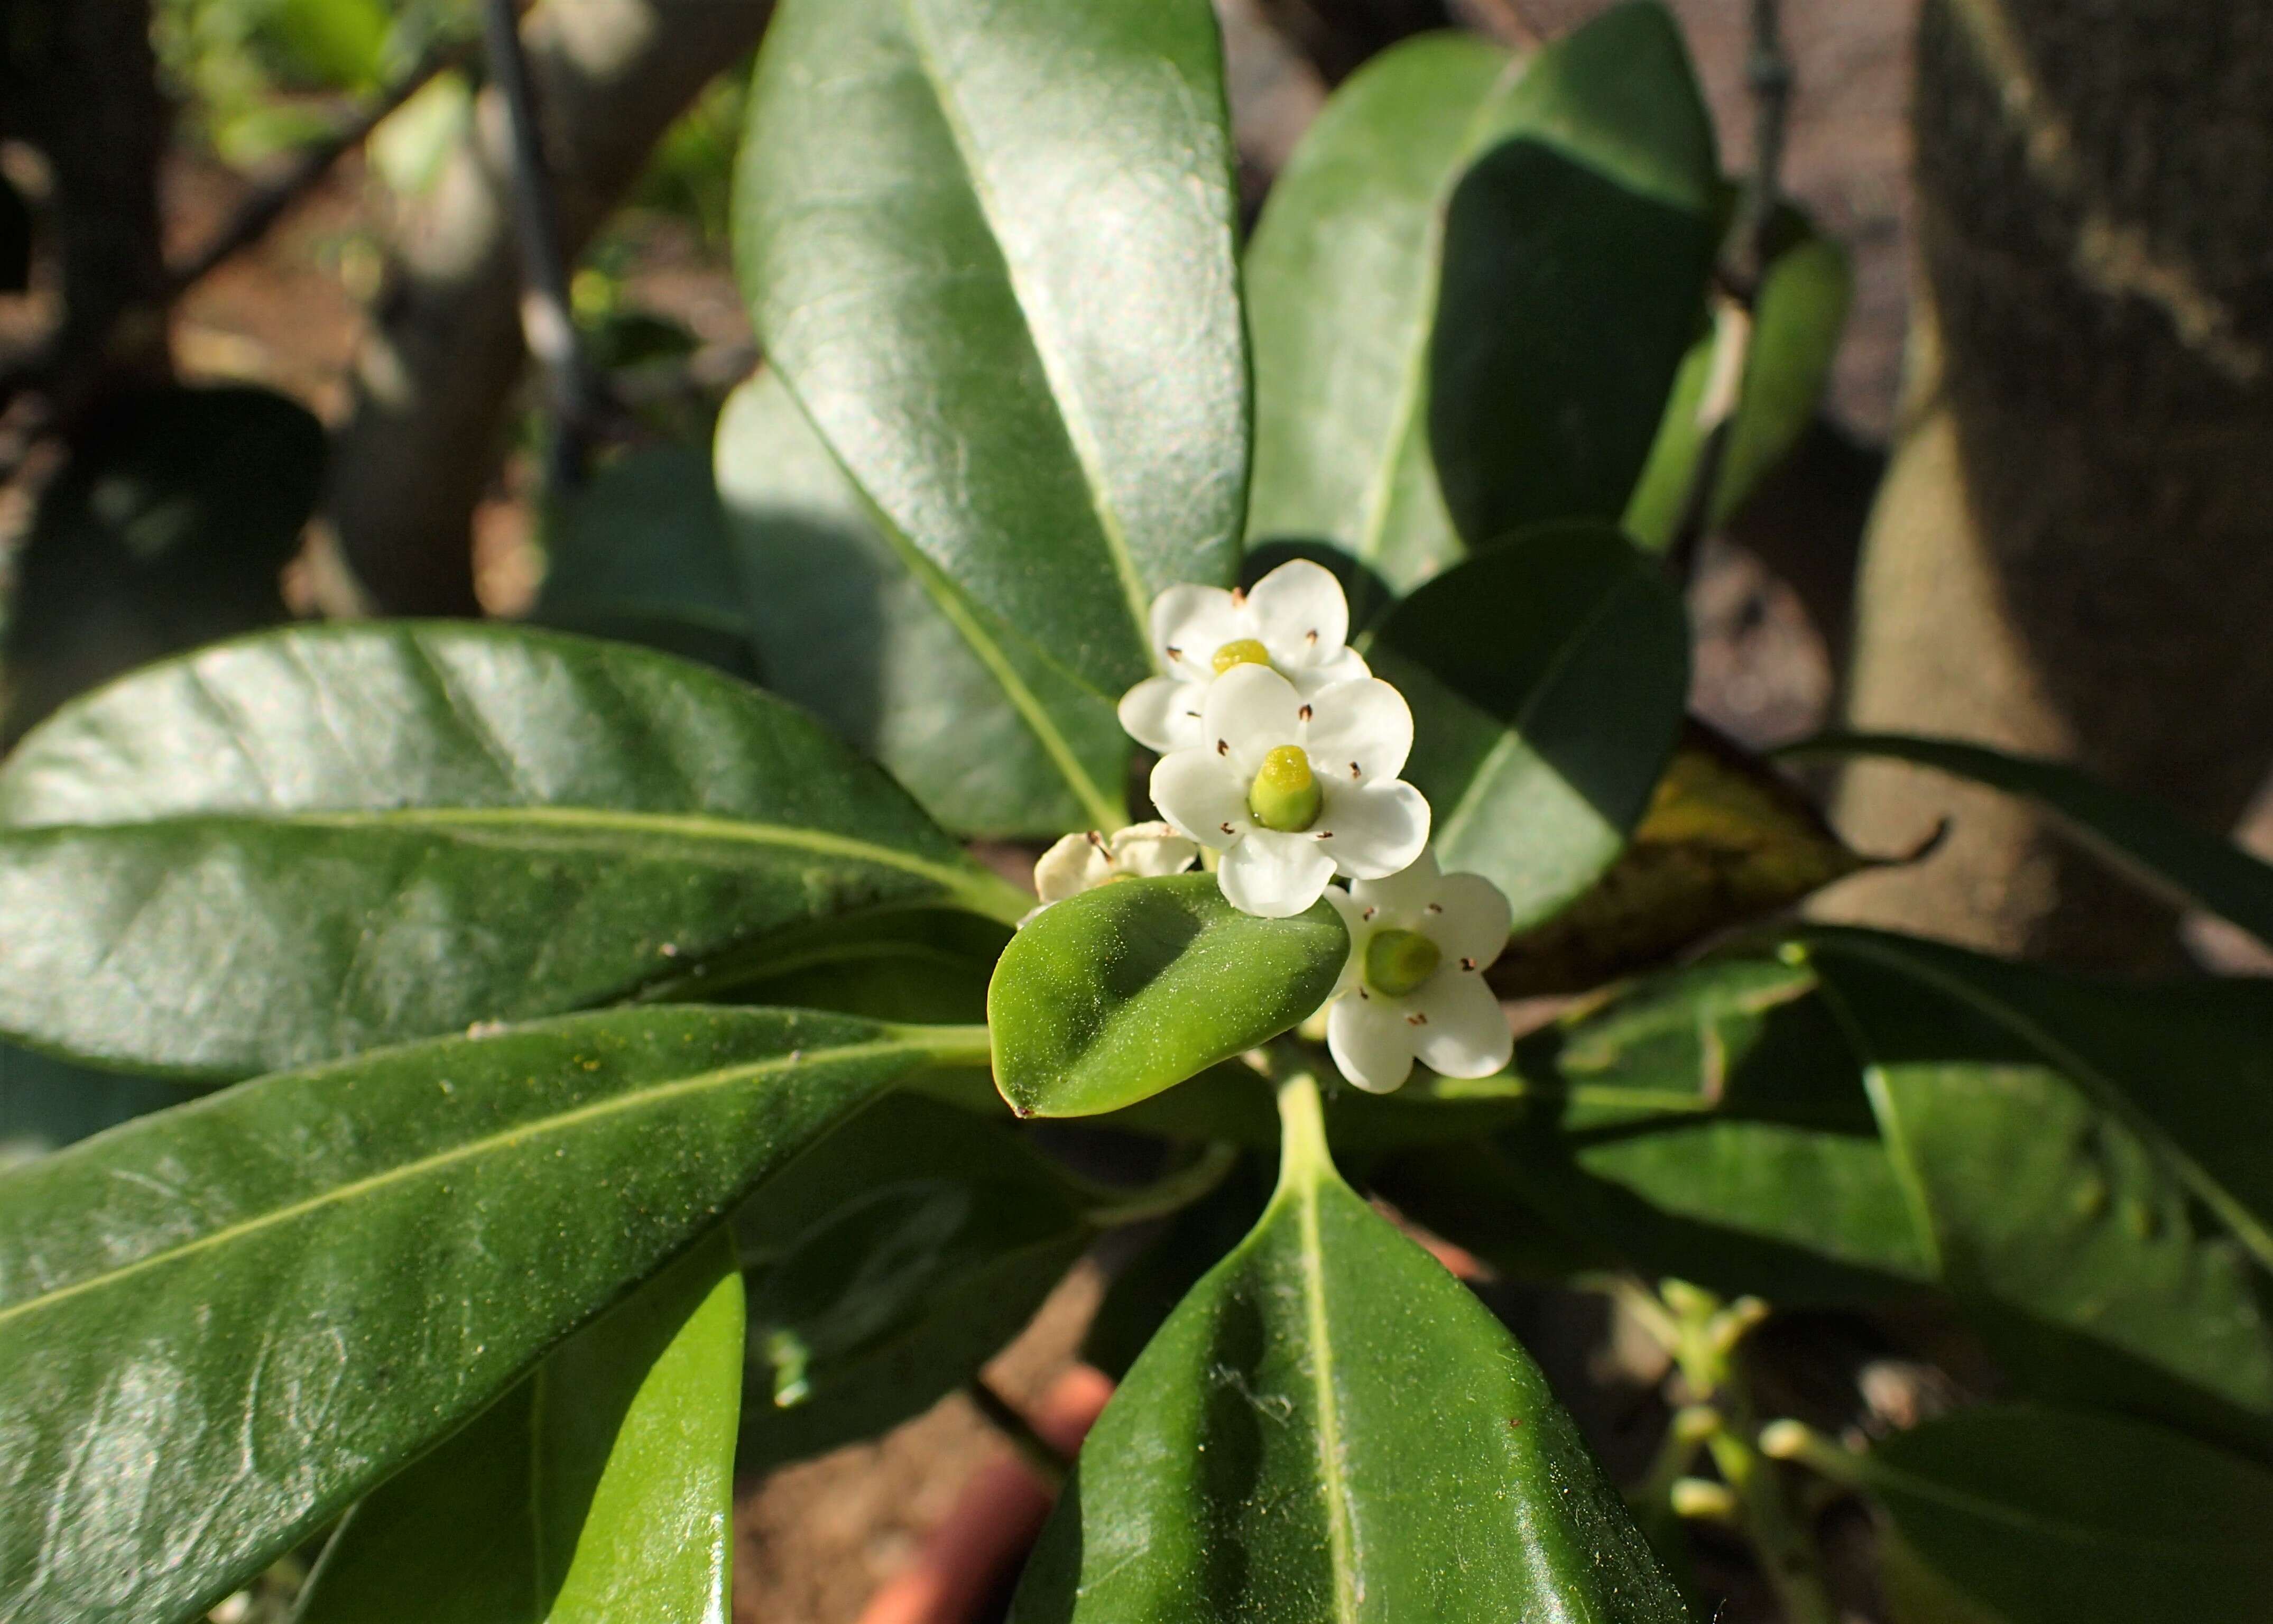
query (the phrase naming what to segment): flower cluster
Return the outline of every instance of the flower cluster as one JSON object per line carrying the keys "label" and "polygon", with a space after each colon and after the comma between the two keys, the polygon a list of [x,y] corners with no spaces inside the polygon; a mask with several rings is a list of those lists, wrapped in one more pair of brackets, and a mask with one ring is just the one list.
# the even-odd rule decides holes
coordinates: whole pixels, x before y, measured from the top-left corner
{"label": "flower cluster", "polygon": [[1482,974],[1506,944],[1511,910],[1498,890],[1479,875],[1443,875],[1428,846],[1431,809],[1420,792],[1399,778],[1413,743],[1414,721],[1406,700],[1348,645],[1348,606],[1339,580],[1319,565],[1301,560],[1278,567],[1247,592],[1179,584],[1155,599],[1149,629],[1162,674],[1139,683],[1121,700],[1118,715],[1131,736],[1159,753],[1150,792],[1166,823],[1066,837],[1036,866],[1042,906],[1125,876],[1181,873],[1204,848],[1212,854],[1224,898],[1248,914],[1290,918],[1328,898],[1347,924],[1352,949],[1325,1013],[1328,1046],[1339,1068],[1357,1086],[1383,1093],[1402,1085],[1416,1060],[1445,1076],[1483,1077],[1504,1067],[1512,1054],[1512,1032]]}

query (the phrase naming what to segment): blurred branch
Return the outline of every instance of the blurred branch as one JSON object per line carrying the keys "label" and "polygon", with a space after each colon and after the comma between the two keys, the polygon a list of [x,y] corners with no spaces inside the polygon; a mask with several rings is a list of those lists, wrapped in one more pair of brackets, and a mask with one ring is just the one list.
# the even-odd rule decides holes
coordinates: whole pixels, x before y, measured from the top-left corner
{"label": "blurred branch", "polygon": [[1717,274],[1714,352],[1712,375],[1699,410],[1706,432],[1680,520],[1666,557],[1675,578],[1685,583],[1693,575],[1699,549],[1711,524],[1713,505],[1741,394],[1752,331],[1752,307],[1767,260],[1769,236],[1782,197],[1781,175],[1795,73],[1781,39],[1780,0],[1752,0],[1752,41],[1746,65],[1755,110],[1753,160]]}
{"label": "blurred branch", "polygon": [[429,50],[409,72],[337,132],[298,152],[284,172],[253,190],[199,252],[168,273],[168,295],[175,297],[233,255],[259,240],[294,204],[321,182],[341,156],[360,147],[377,126],[441,73],[463,63],[471,53],[470,41],[440,44]]}
{"label": "blurred branch", "polygon": [[[502,91],[491,85],[478,100],[471,128],[429,194],[408,213],[397,232],[387,285],[356,358],[354,412],[334,443],[330,512],[345,558],[375,608],[394,613],[478,613],[470,561],[471,515],[498,471],[508,410],[526,361],[511,197],[512,137]],[[533,11],[519,34],[543,127],[563,260],[581,251],[641,170],[656,139],[705,86],[753,49],[769,11],[761,0],[576,0]]]}
{"label": "blurred branch", "polygon": [[607,407],[604,383],[589,365],[579,343],[570,296],[569,272],[551,175],[537,121],[535,92],[521,45],[514,0],[486,0],[484,11],[485,44],[492,79],[503,94],[511,138],[511,194],[523,279],[521,313],[523,336],[529,351],[546,372],[555,426],[546,473],[549,491],[574,490],[583,481],[589,451],[603,430]]}

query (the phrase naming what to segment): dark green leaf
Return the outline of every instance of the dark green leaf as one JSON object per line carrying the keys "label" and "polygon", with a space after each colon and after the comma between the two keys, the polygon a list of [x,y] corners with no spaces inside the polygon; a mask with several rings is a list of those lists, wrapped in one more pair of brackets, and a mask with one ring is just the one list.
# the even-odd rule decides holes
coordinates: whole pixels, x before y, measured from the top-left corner
{"label": "dark green leaf", "polygon": [[945,910],[915,910],[829,921],[772,936],[749,950],[649,988],[644,996],[675,1001],[754,1004],[838,1011],[879,1019],[941,1024],[982,1023],[988,979],[1010,931],[996,921]]}
{"label": "dark green leaf", "polygon": [[2260,1262],[2273,1269],[2273,982],[2188,981],[2161,985],[2096,981],[1996,959],[1927,941],[1863,930],[1816,929],[1802,937],[1827,986],[1844,995],[1846,960],[1893,974],[1969,1014],[2063,1076],[2142,1140]]}
{"label": "dark green leaf", "polygon": [[1437,1620],[1583,1618],[1608,1624],[1677,1624],[1685,1611],[1534,1365],[1482,1304],[1341,1182],[1328,1160],[1314,1095],[1291,1102],[1279,1187],[1257,1229],[1195,1288],[1138,1358],[1091,1433],[1010,1612],[1014,1624],[1125,1620]]}
{"label": "dark green leaf", "polygon": [[29,738],[0,771],[0,920],[41,922],[0,964],[0,1027],[105,1064],[214,1077],[312,1061],[389,1041],[618,1000],[781,932],[851,914],[948,905],[1015,920],[1029,899],[971,861],[890,783],[799,712],[730,680],[651,653],[514,628],[397,623],[293,629],[154,667],[73,705]]}
{"label": "dark green leaf", "polygon": [[[1698,230],[1716,207],[1713,137],[1674,22],[1657,4],[1621,5],[1524,63],[1474,39],[1432,35],[1384,52],[1339,90],[1274,188],[1249,259],[1258,396],[1251,540],[1322,541],[1355,561],[1357,620],[1457,560],[1462,551],[1437,479],[1452,437],[1448,481],[1471,542],[1492,539],[1513,515],[1617,514],[1620,503],[1571,510],[1563,491],[1637,470],[1703,295]],[[1458,188],[1481,154],[1517,137],[1534,143],[1515,167],[1471,184],[1450,245],[1445,223]],[[1580,266],[1595,236],[1639,236],[1662,257]],[[1554,211],[1542,177],[1583,208]],[[1661,336],[1643,330],[1669,322],[1675,329],[1668,354]],[[1684,277],[1677,308],[1658,304]],[[1647,400],[1623,393],[1639,380]]]}
{"label": "dark green leaf", "polygon": [[1081,1358],[1120,1381],[1164,1322],[1204,1274],[1246,1237],[1259,1220],[1271,1192],[1270,1166],[1263,1158],[1249,1153],[1213,1191],[1175,1214],[1114,1276],[1084,1338]]}
{"label": "dark green leaf", "polygon": [[0,1177],[0,1613],[60,1624],[183,1616],[210,1605],[497,1398],[536,1357],[710,1227],[748,1191],[875,1094],[931,1065],[974,1064],[977,1034],[966,1029],[907,1030],[811,1013],[695,1010],[613,1011],[408,1048],[312,1071],[270,1077],[132,1124]]}
{"label": "dark green leaf", "polygon": [[[1754,299],[1736,413],[1729,426],[1707,523],[1715,528],[1734,515],[1804,435],[1819,407],[1851,298],[1852,279],[1847,254],[1836,242],[1816,235],[1804,219],[1788,212],[1782,222],[1784,243],[1774,249]],[[1695,342],[1680,368],[1647,463],[1625,512],[1624,528],[1640,545],[1659,552],[1670,543],[1685,513],[1707,434],[1699,415],[1722,337],[1718,330]]]}
{"label": "dark green leaf", "polygon": [[1414,711],[1416,739],[1406,775],[1433,803],[1435,850],[1445,870],[1481,872],[1509,896],[1518,931],[1539,923],[1585,891],[1617,857],[1664,771],[1680,723],[1688,682],[1687,626],[1680,601],[1657,568],[1607,527],[1552,526],[1492,549],[1436,579],[1394,608],[1367,650],[1378,674],[1401,688]]}
{"label": "dark green leaf", "polygon": [[1122,880],[1055,904],[1017,933],[998,964],[987,998],[997,1086],[1020,1116],[1085,1116],[1128,1106],[1268,1041],[1312,1014],[1332,991],[1348,951],[1347,932],[1325,899],[1294,919],[1262,919],[1241,913],[1224,898],[1213,875]]}
{"label": "dark green leaf", "polygon": [[[765,371],[736,390],[718,419],[716,471],[769,688],[809,708],[889,771],[945,825],[969,835],[1054,835],[1093,818],[999,674],[884,535],[776,372]],[[1045,664],[1030,660],[1023,680],[1034,688],[1083,775],[1108,788],[1119,784],[1129,747],[1110,705]]]}
{"label": "dark green leaf", "polygon": [[2179,1181],[2136,1136],[2037,1059],[2016,1038],[1962,1005],[1863,959],[1824,956],[1826,982],[1871,1064],[1869,1085],[1886,1138],[1931,1238],[1937,1270],[2021,1391],[2050,1402],[2120,1409],[2264,1455],[2273,1453],[2273,1335],[2247,1256],[2230,1237],[2202,1226]]}
{"label": "dark green leaf", "polygon": [[548,515],[543,538],[547,560],[544,580],[532,618],[542,624],[626,640],[711,665],[746,679],[760,675],[751,618],[709,461],[700,451],[679,444],[660,443],[631,450],[608,463]]}
{"label": "dark green leaf", "polygon": [[1962,1411],[1887,1440],[1862,1462],[1857,1474],[1887,1510],[1917,1557],[2013,1624],[2258,1624],[2273,1617],[2273,1475],[2185,1438],[2122,1418],[2013,1407]]}
{"label": "dark green leaf", "polygon": [[1121,822],[1121,781],[1084,763],[1073,745],[1107,702],[1151,672],[1144,628],[1152,595],[1174,582],[1227,583],[1235,573],[1247,459],[1247,370],[1233,243],[1235,210],[1217,26],[1206,0],[1024,0],[977,11],[951,0],[786,0],[769,27],[755,77],[737,197],[737,258],[761,341],[814,423],[881,518],[886,538],[966,637],[1101,827]]}
{"label": "dark green leaf", "polygon": [[71,438],[66,468],[41,493],[20,553],[6,646],[7,710],[0,744],[11,740],[68,698],[136,665],[209,641],[286,619],[278,572],[295,553],[320,489],[326,450],[322,425],[301,405],[264,388],[233,387],[154,390],[111,401]]}
{"label": "dark green leaf", "polygon": [[2057,816],[2069,831],[2104,858],[2158,892],[2217,914],[2273,945],[2273,868],[2218,836],[2190,828],[2162,803],[2108,786],[2063,763],[2009,755],[1960,741],[1888,735],[1827,734],[1785,748],[1780,756],[1869,756],[1911,762],[2030,799]]}
{"label": "dark green leaf", "polygon": [[1009,1127],[921,1097],[898,1095],[870,1108],[761,1192],[736,1217],[736,1231],[749,1268],[751,1336],[738,1468],[751,1473],[878,1433],[923,1410],[971,1376],[1024,1326],[1091,1237],[1065,1181]]}
{"label": "dark green leaf", "polygon": [[393,1624],[409,1613],[427,1624],[595,1624],[634,1617],[656,1624],[719,1624],[729,1613],[734,1430],[745,1342],[741,1282],[731,1243],[721,1230],[562,1347],[470,1425],[361,1502],[329,1543],[295,1615],[295,1624]]}
{"label": "dark green leaf", "polygon": [[181,1103],[185,1095],[179,1082],[93,1071],[11,1045],[0,1044],[0,1169],[41,1155],[138,1116]]}
{"label": "dark green leaf", "polygon": [[1815,807],[1770,767],[1692,718],[1626,848],[1587,891],[1543,923],[1517,936],[1489,976],[1504,997],[1583,991],[1673,957],[1679,950],[1722,930],[1782,910],[1823,886],[1869,866],[1830,830]]}

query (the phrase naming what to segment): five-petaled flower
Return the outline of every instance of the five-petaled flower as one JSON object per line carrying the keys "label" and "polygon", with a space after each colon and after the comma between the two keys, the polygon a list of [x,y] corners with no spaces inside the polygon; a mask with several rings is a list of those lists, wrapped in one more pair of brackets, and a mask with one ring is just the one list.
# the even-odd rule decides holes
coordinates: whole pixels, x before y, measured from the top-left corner
{"label": "five-petaled flower", "polygon": [[1108,836],[1094,831],[1066,835],[1051,846],[1035,864],[1034,880],[1040,904],[1020,921],[1022,926],[1052,904],[1118,879],[1171,876],[1190,868],[1200,853],[1197,844],[1159,821],[1129,826]]}
{"label": "five-petaled flower", "polygon": [[1187,584],[1174,585],[1157,596],[1150,613],[1153,651],[1164,673],[1136,684],[1120,701],[1119,716],[1125,729],[1144,745],[1164,753],[1200,744],[1204,700],[1217,679],[1229,671],[1248,665],[1277,671],[1306,699],[1335,683],[1366,679],[1370,673],[1363,658],[1347,646],[1348,607],[1341,585],[1328,569],[1304,559],[1277,567],[1247,592]]}
{"label": "five-petaled flower", "polygon": [[1206,689],[1200,743],[1165,755],[1151,776],[1152,798],[1169,823],[1203,845],[1223,853],[1219,876],[1224,896],[1242,912],[1269,918],[1292,917],[1315,905],[1335,873],[1369,881],[1395,874],[1414,861],[1428,840],[1430,808],[1419,791],[1398,778],[1413,741],[1413,718],[1404,698],[1389,683],[1369,678],[1328,686],[1308,696],[1265,665],[1233,665]]}
{"label": "five-petaled flower", "polygon": [[1508,938],[1512,914],[1506,898],[1490,881],[1472,873],[1441,874],[1433,853],[1424,851],[1408,868],[1385,879],[1359,880],[1347,891],[1327,892],[1345,919],[1352,948],[1327,1013],[1327,1041],[1333,1060],[1349,1082],[1372,1093],[1388,1093],[1404,1083],[1415,1059],[1442,1075],[1459,1078],[1487,1077],[1504,1068],[1512,1055],[1512,1030],[1482,973],[1499,956]]}

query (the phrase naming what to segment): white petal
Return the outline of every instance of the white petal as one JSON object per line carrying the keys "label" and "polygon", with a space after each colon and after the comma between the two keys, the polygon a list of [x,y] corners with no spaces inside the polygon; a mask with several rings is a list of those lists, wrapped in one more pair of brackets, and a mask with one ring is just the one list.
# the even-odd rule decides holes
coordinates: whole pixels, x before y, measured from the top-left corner
{"label": "white petal", "polygon": [[1395,873],[1413,864],[1426,846],[1430,824],[1429,805],[1417,789],[1401,781],[1347,786],[1325,785],[1321,816],[1310,834],[1331,836],[1317,842],[1331,850],[1336,871],[1358,879],[1373,879]]}
{"label": "white petal", "polygon": [[1333,860],[1309,835],[1252,829],[1223,855],[1218,876],[1225,898],[1242,912],[1264,918],[1287,918],[1303,913],[1319,899],[1333,874]]}
{"label": "white petal", "polygon": [[1274,671],[1262,665],[1239,665],[1227,671],[1209,688],[1203,714],[1201,748],[1227,761],[1236,771],[1243,801],[1244,793],[1270,749],[1295,742],[1301,735],[1299,712],[1302,703],[1292,686]]}
{"label": "white petal", "polygon": [[1156,597],[1149,617],[1154,652],[1163,672],[1203,680],[1213,675],[1212,656],[1224,643],[1253,635],[1251,614],[1234,602],[1233,593],[1224,589],[1177,583]]}
{"label": "white petal", "polygon": [[1346,645],[1348,633],[1348,609],[1343,589],[1332,573],[1312,560],[1295,559],[1279,566],[1261,579],[1248,594],[1248,605],[1259,636],[1276,663],[1285,669],[1308,663],[1307,658]]}
{"label": "white petal", "polygon": [[1145,680],[1128,690],[1116,709],[1122,727],[1139,742],[1160,753],[1192,747],[1199,742],[1200,715],[1207,684],[1169,677],[1156,677]]}
{"label": "white petal", "polygon": [[1329,1000],[1354,991],[1362,981],[1364,951],[1376,928],[1365,920],[1363,907],[1347,891],[1330,885],[1323,894],[1341,917],[1349,936],[1350,947],[1333,993],[1329,996]]}
{"label": "white petal", "polygon": [[1441,876],[1433,850],[1425,848],[1410,865],[1386,876],[1355,880],[1351,886],[1352,896],[1364,907],[1374,912],[1378,928],[1417,929],[1426,917],[1427,905],[1435,900]]}
{"label": "white petal", "polygon": [[1512,1030],[1499,1004],[1481,975],[1448,966],[1440,970],[1404,1003],[1425,1019],[1413,1029],[1416,1057],[1443,1076],[1475,1079],[1493,1075],[1509,1064],[1513,1047]]}
{"label": "white petal", "polygon": [[1506,947],[1511,923],[1510,902],[1494,883],[1478,875],[1460,873],[1444,876],[1432,897],[1437,909],[1419,927],[1437,944],[1448,964],[1458,965],[1462,959],[1471,960],[1479,970],[1491,965]]}
{"label": "white petal", "polygon": [[1251,827],[1244,783],[1237,778],[1230,764],[1218,757],[1211,748],[1171,752],[1155,765],[1150,779],[1150,796],[1165,818],[1182,833],[1212,849],[1227,848]]}
{"label": "white petal", "polygon": [[1101,838],[1090,832],[1066,835],[1050,847],[1034,865],[1035,888],[1045,906],[1099,885],[1113,876],[1111,862]]}
{"label": "white petal", "polygon": [[1311,658],[1282,665],[1281,669],[1306,699],[1324,688],[1342,682],[1365,680],[1372,674],[1365,660],[1356,650],[1345,645],[1331,650],[1322,648],[1309,651]]}
{"label": "white petal", "polygon": [[1318,771],[1339,783],[1396,779],[1409,755],[1414,734],[1411,711],[1402,695],[1388,682],[1371,678],[1322,689],[1309,700],[1311,713],[1305,741]]}
{"label": "white petal", "polygon": [[1107,843],[1112,867],[1121,875],[1149,877],[1170,876],[1183,872],[1197,859],[1199,848],[1193,840],[1179,833],[1165,822],[1151,822],[1128,827],[1111,836]]}
{"label": "white petal", "polygon": [[1338,1000],[1329,1011],[1327,1030],[1329,1052],[1345,1078],[1358,1087],[1378,1094],[1398,1088],[1409,1075],[1414,1055],[1414,1040],[1420,1029],[1407,1025],[1401,1000],[1352,996]]}

